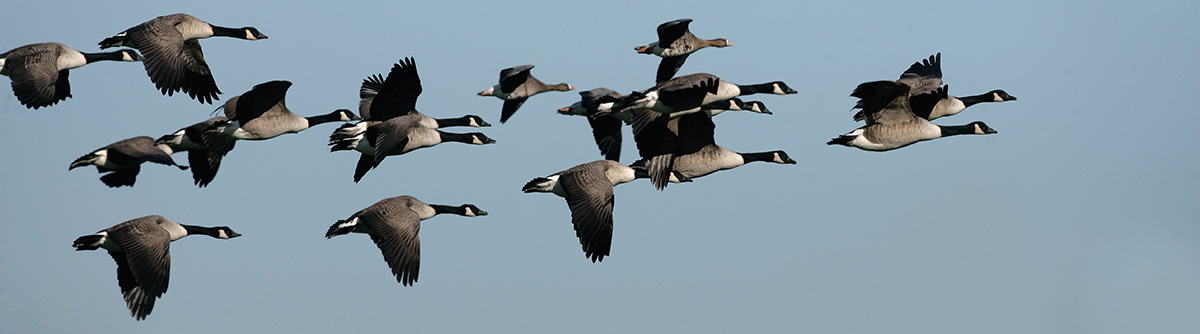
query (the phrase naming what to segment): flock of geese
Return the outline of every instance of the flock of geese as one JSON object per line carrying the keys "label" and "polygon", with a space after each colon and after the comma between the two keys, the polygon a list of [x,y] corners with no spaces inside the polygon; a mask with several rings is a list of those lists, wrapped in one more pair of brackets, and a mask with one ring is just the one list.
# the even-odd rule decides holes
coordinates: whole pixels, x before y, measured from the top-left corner
{"label": "flock of geese", "polygon": [[[647,177],[657,189],[757,161],[784,164],[796,164],[784,151],[740,153],[715,144],[713,116],[732,110],[772,114],[761,101],[741,101],[740,96],[755,94],[789,95],[797,92],[780,81],[748,85],[733,84],[708,73],[675,76],[688,57],[699,49],[734,45],[725,39],[699,39],[689,31],[690,18],[661,23],[656,42],[634,48],[637,53],[661,56],[654,86],[624,95],[605,87],[580,92],[580,100],[557,111],[561,114],[587,117],[603,160],[588,162],[527,182],[522,191],[551,193],[565,198],[584,254],[595,263],[609,254],[612,239],[614,186]],[[496,142],[482,133],[450,133],[441,128],[491,126],[478,115],[439,119],[417,112],[415,103],[422,89],[414,58],[405,58],[394,64],[387,76],[371,75],[362,81],[358,114],[343,108],[324,115],[302,117],[289,111],[284,101],[289,81],[268,81],[224,102],[224,116],[212,117],[156,139],[144,135],[125,139],[90,152],[70,164],[70,169],[95,165],[108,187],[133,186],[144,161],[190,169],[196,186],[205,187],[214,180],[222,160],[239,140],[265,140],[330,122],[347,122],[329,136],[331,151],[356,151],[361,155],[352,178],[356,183],[386,158],[450,141],[482,146]],[[230,28],[214,26],[184,13],[155,18],[99,42],[100,48],[127,47],[110,53],[84,53],[58,43],[31,44],[0,54],[0,73],[11,78],[13,91],[20,103],[31,109],[52,106],[70,97],[69,70],[97,61],[141,61],[154,86],[167,96],[181,92],[202,103],[212,103],[221,93],[202,54],[199,39],[220,36],[251,40],[268,39],[254,27]],[[898,80],[866,82],[854,89],[851,96],[859,98],[855,120],[866,124],[827,142],[872,151],[889,151],[921,141],[962,134],[993,134],[997,132],[980,121],[958,126],[940,126],[929,121],[959,113],[973,104],[1016,100],[1001,89],[975,96],[953,97],[941,81],[940,54],[913,64]],[[136,218],[74,240],[76,250],[106,249],[118,264],[117,279],[132,317],[142,321],[169,285],[169,243],[188,235],[201,234],[224,240],[241,236],[226,226],[206,227],[180,224],[158,215]],[[334,223],[325,234],[327,238],[354,232],[368,234],[378,247],[396,279],[405,286],[417,282],[420,262],[419,221],[447,213],[470,217],[488,215],[473,204],[454,206],[427,204],[411,196],[389,197]],[[498,83],[477,94],[504,99],[500,122],[507,122],[527,99],[542,92],[575,90],[569,83],[546,84],[531,76],[532,64],[501,70]],[[632,127],[640,159],[629,165],[620,163],[621,129],[626,124]],[[188,151],[188,166],[175,164],[171,154]]]}

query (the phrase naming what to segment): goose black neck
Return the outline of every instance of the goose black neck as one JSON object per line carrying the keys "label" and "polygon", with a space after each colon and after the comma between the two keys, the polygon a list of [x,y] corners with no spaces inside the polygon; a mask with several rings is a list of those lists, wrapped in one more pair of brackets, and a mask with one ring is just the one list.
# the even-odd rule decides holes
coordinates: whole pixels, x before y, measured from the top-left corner
{"label": "goose black neck", "polygon": [[747,95],[760,93],[769,94],[774,93],[775,89],[774,83],[762,83],[764,84],[748,85],[738,85],[739,91],[740,91],[739,95]]}
{"label": "goose black neck", "polygon": [[125,55],[123,51],[115,51],[111,52],[91,53],[83,53],[86,63],[93,63],[93,62],[106,60],[113,61],[118,61],[123,60]]}
{"label": "goose black neck", "polygon": [[188,235],[197,235],[201,234],[210,236],[215,238],[219,236],[219,229],[214,227],[207,227],[179,224],[186,230]]}
{"label": "goose black neck", "polygon": [[439,127],[467,126],[471,126],[471,120],[467,117],[461,117],[463,118],[435,119]]}
{"label": "goose black neck", "polygon": [[245,38],[246,34],[243,29],[237,28],[229,28],[212,25],[213,36],[233,37],[240,38]]}
{"label": "goose black neck", "polygon": [[773,162],[775,159],[775,152],[758,152],[754,153],[737,153],[742,156],[744,163],[757,162]]}
{"label": "goose black neck", "polygon": [[341,119],[341,114],[334,112],[336,113],[309,117],[305,117],[308,122],[310,127],[319,124],[331,122],[340,121]]}
{"label": "goose black neck", "polygon": [[434,210],[436,214],[441,214],[450,213],[460,215],[464,215],[467,213],[463,207],[459,206],[453,206],[430,204],[430,205]]}
{"label": "goose black neck", "polygon": [[974,124],[965,124],[967,125],[949,126],[938,126],[941,130],[941,137],[945,137],[950,136],[968,134],[976,134]]}
{"label": "goose black neck", "polygon": [[448,132],[437,131],[439,134],[443,142],[449,141],[465,143],[473,143],[475,138],[470,134],[446,133]]}
{"label": "goose black neck", "polygon": [[989,92],[984,94],[972,96],[960,97],[959,100],[963,103],[964,107],[969,107],[975,104],[985,102],[995,102],[993,94]]}

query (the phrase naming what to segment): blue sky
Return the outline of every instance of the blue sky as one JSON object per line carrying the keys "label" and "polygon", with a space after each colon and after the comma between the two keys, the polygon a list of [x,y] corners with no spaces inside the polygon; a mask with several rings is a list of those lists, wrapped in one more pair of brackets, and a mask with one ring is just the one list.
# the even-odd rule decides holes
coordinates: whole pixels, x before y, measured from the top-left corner
{"label": "blue sky", "polygon": [[[1200,164],[1191,95],[1200,84],[1200,3],[1179,1],[1059,3],[908,2],[901,4],[778,1],[673,3],[443,2],[428,5],[315,2],[213,2],[180,5],[137,1],[118,6],[45,1],[10,3],[0,24],[0,49],[53,40],[92,53],[98,41],[159,15],[181,12],[227,27],[255,26],[271,38],[252,42],[218,37],[201,41],[225,100],[267,80],[291,80],[287,106],[303,116],[356,107],[358,85],[369,74],[384,73],[401,57],[415,56],[424,87],[417,109],[436,118],[478,114],[495,126],[482,130],[498,142],[488,146],[448,144],[388,159],[357,184],[351,182],[356,154],[329,152],[325,142],[335,123],[265,141],[239,143],[208,188],[193,187],[189,172],[146,164],[134,188],[108,189],[92,168],[66,171],[71,161],[97,148],[138,134],[158,137],[207,118],[215,107],[157,93],[140,64],[97,63],[72,71],[73,97],[53,107],[28,111],[9,93],[0,94],[0,222],[0,332],[358,332],[526,332],[1053,333],[1194,333],[1200,331]],[[494,84],[501,68],[530,63],[542,81],[626,92],[651,87],[658,57],[635,54],[633,47],[653,41],[658,23],[692,17],[691,31],[702,38],[727,37],[734,47],[703,50],[689,58],[680,73],[709,72],[737,84],[784,80],[799,94],[758,96],[775,114],[728,113],[717,118],[717,143],[741,153],[785,149],[798,165],[752,164],[656,192],[647,181],[617,187],[612,255],[596,265],[582,256],[564,200],[553,195],[520,193],[524,182],[599,158],[585,119],[553,113],[579,99],[575,91],[532,97],[507,124],[498,124],[502,101],[474,94]],[[855,128],[849,94],[859,82],[896,79],[908,65],[939,51],[953,95],[972,95],[1003,88],[1019,101],[978,105],[936,123],[950,125],[983,120],[999,134],[940,139],[881,154],[824,143]],[[233,240],[190,237],[173,243],[171,287],[145,321],[133,321],[121,300],[112,259],[102,252],[74,252],[72,239],[149,213],[196,225],[228,225],[244,236]],[[485,217],[440,216],[423,222],[421,279],[412,287],[398,285],[368,236],[322,237],[329,225],[385,197],[407,194],[437,204],[473,203],[491,214]],[[627,141],[622,162],[631,163],[637,150]]]}

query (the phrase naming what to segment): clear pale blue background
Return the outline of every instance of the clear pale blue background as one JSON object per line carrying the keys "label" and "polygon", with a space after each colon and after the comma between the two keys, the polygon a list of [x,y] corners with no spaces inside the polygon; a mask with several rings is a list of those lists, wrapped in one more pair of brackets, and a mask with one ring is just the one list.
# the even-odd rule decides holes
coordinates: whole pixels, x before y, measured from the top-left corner
{"label": "clear pale blue background", "polygon": [[[998,2],[922,1],[882,5],[865,2],[460,2],[367,4],[334,2],[205,2],[201,5],[140,1],[84,4],[77,1],[20,1],[6,4],[0,27],[0,49],[53,40],[94,53],[98,41],[156,16],[185,11],[219,26],[255,26],[271,38],[261,42],[214,38],[201,42],[225,100],[267,80],[292,80],[287,106],[303,116],[356,107],[358,85],[369,74],[385,72],[401,57],[415,56],[425,89],[417,108],[438,118],[477,114],[496,125],[483,131],[499,142],[490,146],[448,144],[389,159],[357,185],[350,181],[357,154],[328,152],[325,142],[335,123],[262,142],[239,142],[208,189],[193,187],[189,173],[158,165],[145,165],[135,188],[108,189],[92,168],[67,171],[70,161],[101,146],[139,134],[157,137],[207,118],[215,107],[157,93],[140,64],[97,63],[72,71],[73,97],[49,109],[27,110],[4,88],[0,105],[0,333],[477,332],[1095,333],[1196,333],[1200,331],[1200,183],[1195,90],[1200,87],[1200,4],[1194,1]],[[687,16],[698,37],[726,37],[736,46],[702,51],[691,57],[681,73],[710,72],[737,84],[784,80],[800,94],[758,97],[776,113],[772,116],[734,113],[718,117],[717,142],[740,152],[786,150],[799,165],[753,164],[657,192],[644,181],[617,187],[613,254],[597,265],[583,258],[564,201],[554,195],[520,193],[525,181],[600,158],[584,118],[555,115],[554,110],[578,100],[576,92],[548,93],[531,98],[507,125],[497,122],[502,101],[474,94],[494,84],[500,68],[535,63],[534,75],[548,83],[567,82],[583,90],[603,86],[624,92],[650,87],[659,58],[634,53],[632,47],[653,41],[657,24]],[[945,79],[956,96],[1003,88],[1019,101],[979,105],[938,124],[985,121],[1000,134],[937,140],[882,154],[824,145],[824,141],[853,129],[848,93],[860,82],[896,78],[910,63],[942,51]],[[69,243],[77,237],[149,213],[196,225],[228,225],[245,236],[227,241],[194,236],[172,244],[172,287],[142,323],[129,317],[116,284],[114,262],[103,252],[74,252]],[[439,217],[424,222],[420,282],[409,288],[396,283],[371,240],[362,234],[323,239],[327,226],[380,199],[405,194],[440,204],[474,203],[491,214],[485,218]],[[630,163],[637,152],[629,141],[622,162]]]}

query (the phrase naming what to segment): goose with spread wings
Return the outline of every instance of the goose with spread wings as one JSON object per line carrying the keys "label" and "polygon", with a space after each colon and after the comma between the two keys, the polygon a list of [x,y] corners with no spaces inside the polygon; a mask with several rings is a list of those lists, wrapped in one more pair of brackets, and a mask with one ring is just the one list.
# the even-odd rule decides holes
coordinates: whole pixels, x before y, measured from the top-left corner
{"label": "goose with spread wings", "polygon": [[99,42],[101,49],[120,46],[126,46],[140,50],[145,58],[143,62],[146,71],[151,80],[162,94],[170,96],[181,91],[201,103],[211,103],[221,92],[217,86],[204,56],[198,40],[215,36],[231,37],[248,40],[258,40],[268,38],[254,27],[230,28],[213,25],[187,14],[178,13],[158,17],[140,24]]}
{"label": "goose with spread wings", "polygon": [[689,55],[705,47],[714,47],[721,48],[734,45],[724,38],[719,38],[707,40],[696,37],[689,31],[689,25],[693,19],[684,18],[660,24],[657,28],[659,40],[646,45],[635,47],[635,51],[641,54],[652,54],[662,58],[657,70],[656,83],[660,83],[670,79],[677,73]]}
{"label": "goose with spread wings", "polygon": [[119,286],[132,316],[137,320],[144,320],[152,311],[156,300],[167,292],[170,276],[171,258],[169,250],[170,243],[189,235],[206,235],[219,239],[228,239],[241,236],[226,226],[204,227],[181,224],[158,215],[151,215],[124,222],[90,235],[81,236],[72,243],[77,251],[105,248],[117,264],[117,277]]}
{"label": "goose with spread wings", "polygon": [[998,133],[983,122],[977,121],[958,126],[943,126],[935,124],[914,114],[909,102],[910,85],[894,81],[877,81],[860,84],[850,96],[859,97],[867,125],[828,141],[828,145],[843,145],[869,151],[888,151],[904,147],[917,142],[956,135],[971,134],[983,135]]}
{"label": "goose with spread wings", "polygon": [[133,49],[123,49],[111,52],[93,53],[86,53],[78,51],[60,43],[37,43],[19,47],[4,53],[0,54],[0,75],[10,76],[13,91],[20,103],[28,108],[36,109],[51,106],[72,96],[70,84],[68,79],[70,70],[98,61],[121,61],[130,62],[141,61],[142,57]]}

